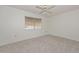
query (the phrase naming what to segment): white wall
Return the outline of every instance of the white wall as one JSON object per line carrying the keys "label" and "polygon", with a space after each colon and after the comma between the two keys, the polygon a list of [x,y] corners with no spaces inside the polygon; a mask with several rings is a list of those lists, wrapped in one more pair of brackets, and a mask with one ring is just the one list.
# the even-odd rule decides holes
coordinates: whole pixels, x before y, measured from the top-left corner
{"label": "white wall", "polygon": [[33,14],[29,12],[27,12],[14,8],[6,6],[0,6],[0,45],[2,45],[14,42],[27,39],[39,36],[47,34],[46,33],[45,29],[48,27],[44,26],[47,24],[44,22],[48,21],[43,17],[41,17],[42,19],[42,23],[43,27],[42,30],[32,31],[34,30],[25,30],[24,27],[24,18],[25,16],[34,17],[40,17],[40,16]]}
{"label": "white wall", "polygon": [[49,25],[49,29],[48,29],[50,34],[58,36],[63,37],[70,39],[79,41],[79,10],[75,10],[75,11],[68,12],[60,15],[54,16],[51,18],[50,17]]}

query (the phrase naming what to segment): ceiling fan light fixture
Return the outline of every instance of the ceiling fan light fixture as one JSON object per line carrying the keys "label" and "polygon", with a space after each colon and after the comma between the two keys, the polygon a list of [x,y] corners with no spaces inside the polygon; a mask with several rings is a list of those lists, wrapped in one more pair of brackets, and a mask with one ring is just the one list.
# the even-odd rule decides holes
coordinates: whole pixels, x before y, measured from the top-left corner
{"label": "ceiling fan light fixture", "polygon": [[42,9],[47,9],[48,8],[47,5],[41,5],[38,7],[44,8]]}
{"label": "ceiling fan light fixture", "polygon": [[42,10],[39,14],[45,13],[50,14],[51,14],[53,13],[49,10],[55,7],[55,5],[40,5],[35,7],[41,10]]}

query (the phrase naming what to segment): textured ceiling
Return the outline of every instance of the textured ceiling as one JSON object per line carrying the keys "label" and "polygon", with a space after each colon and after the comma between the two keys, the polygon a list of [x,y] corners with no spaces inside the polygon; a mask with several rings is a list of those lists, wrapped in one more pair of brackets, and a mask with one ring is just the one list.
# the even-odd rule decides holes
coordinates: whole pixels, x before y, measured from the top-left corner
{"label": "textured ceiling", "polygon": [[[75,10],[79,9],[79,5],[55,5],[57,6],[51,9],[48,10],[52,12],[51,16],[52,15],[52,16],[55,15],[62,14],[63,13]],[[41,12],[41,9],[36,8],[37,5],[9,5],[9,7],[13,7],[19,9],[26,11],[27,11],[38,14]],[[45,13],[44,13],[40,15],[46,16],[50,16],[49,14]],[[53,5],[48,5],[48,7],[51,6]]]}

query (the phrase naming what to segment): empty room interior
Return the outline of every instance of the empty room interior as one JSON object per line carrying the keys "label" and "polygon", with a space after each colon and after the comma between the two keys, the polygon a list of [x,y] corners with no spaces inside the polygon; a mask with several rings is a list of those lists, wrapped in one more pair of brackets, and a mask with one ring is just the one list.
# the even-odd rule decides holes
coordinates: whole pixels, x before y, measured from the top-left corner
{"label": "empty room interior", "polygon": [[79,53],[79,5],[0,5],[0,53]]}

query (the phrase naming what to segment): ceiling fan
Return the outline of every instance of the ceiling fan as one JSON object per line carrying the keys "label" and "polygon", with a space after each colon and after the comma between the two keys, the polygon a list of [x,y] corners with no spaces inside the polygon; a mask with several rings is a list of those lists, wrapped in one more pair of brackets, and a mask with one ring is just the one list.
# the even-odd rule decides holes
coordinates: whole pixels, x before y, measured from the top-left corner
{"label": "ceiling fan", "polygon": [[55,5],[40,5],[35,7],[41,10],[43,10],[38,14],[48,13],[46,14],[51,14],[53,13],[49,10],[56,7]]}

